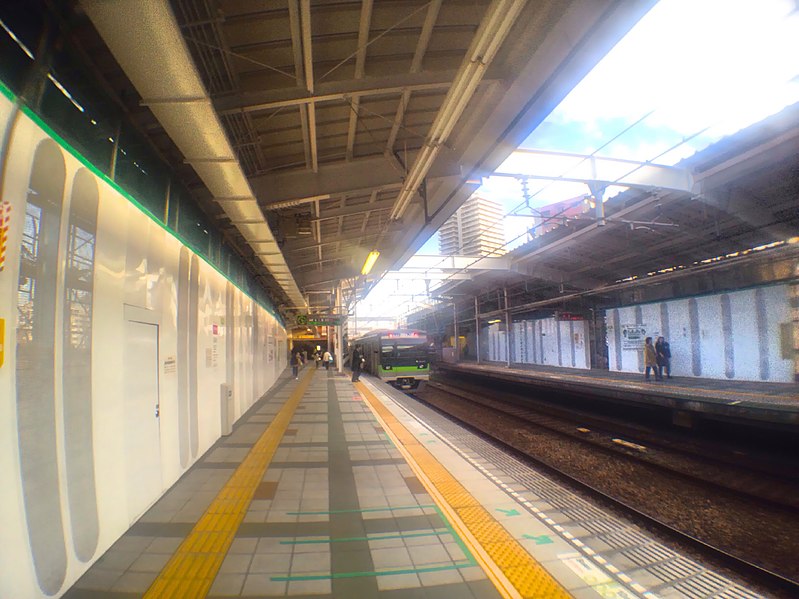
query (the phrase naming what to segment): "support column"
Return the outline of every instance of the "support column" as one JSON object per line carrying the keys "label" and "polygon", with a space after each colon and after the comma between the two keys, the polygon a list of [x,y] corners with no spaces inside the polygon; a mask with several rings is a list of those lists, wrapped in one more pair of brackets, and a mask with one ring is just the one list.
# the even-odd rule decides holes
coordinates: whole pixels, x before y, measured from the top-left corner
{"label": "support column", "polygon": [[511,318],[509,310],[507,288],[503,288],[504,297],[506,332],[506,363],[507,367],[511,367]]}
{"label": "support column", "polygon": [[344,315],[342,307],[342,296],[343,294],[341,282],[336,289],[336,311],[340,319],[339,324],[336,328],[337,333],[336,344],[336,351],[337,369],[339,373],[343,373],[343,339]]}
{"label": "support column", "polygon": [[794,268],[794,278],[790,285],[790,291],[789,293],[793,327],[793,350],[794,378],[795,382],[799,382],[799,261]]}
{"label": "support column", "polygon": [[588,183],[588,186],[595,203],[595,215],[597,226],[604,226],[606,223],[603,199],[606,186],[604,184],[596,181]]}
{"label": "support column", "polygon": [[453,314],[454,336],[454,358],[456,363],[460,362],[460,355],[459,336],[458,332],[457,311],[457,307],[456,302],[457,301],[453,300]]}
{"label": "support column", "polygon": [[479,306],[478,297],[476,296],[474,297],[475,317],[475,340],[476,348],[475,348],[477,363],[479,364],[481,360],[480,345],[480,335],[479,312]]}

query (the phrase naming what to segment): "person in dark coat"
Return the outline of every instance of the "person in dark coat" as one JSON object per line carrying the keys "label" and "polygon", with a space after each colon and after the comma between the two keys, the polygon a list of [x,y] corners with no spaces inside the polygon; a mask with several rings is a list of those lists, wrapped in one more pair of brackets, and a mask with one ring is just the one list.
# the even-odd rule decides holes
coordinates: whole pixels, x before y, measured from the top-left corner
{"label": "person in dark coat", "polygon": [[363,358],[359,347],[355,346],[353,350],[351,358],[352,378],[352,382],[358,382],[362,367]]}
{"label": "person in dark coat", "polygon": [[666,378],[671,378],[670,361],[671,357],[670,346],[669,342],[665,341],[664,336],[659,336],[655,344],[656,359],[658,368],[658,374],[660,379],[662,379],[665,370]]}
{"label": "person in dark coat", "polygon": [[302,364],[302,354],[298,351],[293,354],[292,360],[292,373],[296,381],[298,379],[298,375],[299,369]]}

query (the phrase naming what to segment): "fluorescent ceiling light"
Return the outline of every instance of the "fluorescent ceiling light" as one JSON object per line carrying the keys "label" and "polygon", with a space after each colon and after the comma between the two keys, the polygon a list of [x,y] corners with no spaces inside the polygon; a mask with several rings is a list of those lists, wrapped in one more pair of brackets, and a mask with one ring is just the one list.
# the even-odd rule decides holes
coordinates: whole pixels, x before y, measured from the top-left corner
{"label": "fluorescent ceiling light", "polygon": [[361,275],[367,275],[371,270],[380,254],[380,252],[375,250],[369,253],[363,266],[361,270]]}

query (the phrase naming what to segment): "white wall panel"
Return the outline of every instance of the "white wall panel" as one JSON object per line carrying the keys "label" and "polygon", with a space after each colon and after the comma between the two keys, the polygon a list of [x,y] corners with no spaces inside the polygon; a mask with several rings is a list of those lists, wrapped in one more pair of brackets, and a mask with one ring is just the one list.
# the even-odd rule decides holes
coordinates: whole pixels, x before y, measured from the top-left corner
{"label": "white wall panel", "polygon": [[766,319],[767,359],[770,370],[770,380],[776,380],[788,382],[794,382],[794,368],[793,361],[789,359],[783,359],[781,348],[781,324],[791,322],[790,293],[788,284],[776,287],[764,288],[765,311]]}
{"label": "white wall panel", "polygon": [[676,300],[667,303],[670,323],[670,336],[669,340],[672,357],[671,363],[673,376],[677,373],[690,373],[692,368],[691,345],[692,347],[691,328],[688,306],[688,300]]}
{"label": "white wall panel", "polygon": [[101,184],[96,251],[93,356],[93,379],[95,446],[98,450],[95,459],[100,527],[99,548],[107,547],[128,528],[125,469],[119,466],[124,462],[125,448],[124,403],[120,401],[123,387],[124,357],[121,341],[125,334],[125,317],[126,245],[129,221],[134,215],[135,208],[110,187]]}
{"label": "white wall panel", "polygon": [[[87,562],[77,558],[72,535],[65,450],[65,413],[62,394],[64,262],[69,194],[75,174],[86,166],[61,147],[66,168],[64,205],[61,210],[61,231],[55,309],[55,430],[58,499],[66,538],[67,574],[60,589],[49,596],[60,596],[130,525],[129,518],[151,504],[218,438],[220,431],[219,388],[223,382],[235,382],[237,418],[270,387],[287,364],[285,332],[273,317],[202,260],[197,263],[198,289],[196,336],[197,443],[199,451],[182,466],[180,458],[181,416],[178,405],[178,281],[180,242],[137,208],[117,190],[92,173],[99,190],[93,288],[91,355],[91,444],[93,448],[99,535],[96,550]],[[34,568],[20,466],[14,342],[16,333],[20,251],[32,162],[39,143],[49,138],[41,128],[23,114],[12,132],[8,153],[3,156],[5,172],[0,199],[11,202],[12,216],[5,269],[0,275],[0,318],[6,319],[5,362],[0,371],[0,510],[0,597],[45,597]],[[138,360],[146,361],[151,383],[156,380],[160,412],[158,423],[160,453],[149,462],[148,472],[160,471],[161,482],[149,488],[130,486],[128,477],[141,451],[131,442],[147,438],[145,429],[126,410],[126,387],[125,376],[142,370]],[[159,332],[145,343],[151,353],[140,349],[125,356],[125,338],[131,322],[146,322]],[[6,130],[12,102],[0,95],[0,128]],[[136,410],[144,418],[155,407],[147,397]],[[229,365],[225,341],[230,336],[235,347],[234,363]],[[226,314],[226,294],[229,287],[233,314]]]}
{"label": "white wall panel", "polygon": [[[15,397],[16,393],[15,382],[16,361],[15,352],[15,330],[17,319],[17,289],[19,277],[20,247],[23,231],[18,221],[24,214],[33,153],[38,142],[45,138],[44,134],[24,118],[19,124],[13,139],[17,140],[25,153],[13,153],[5,157],[7,171],[0,194],[0,200],[9,202],[11,206],[11,219],[4,272],[0,273],[0,317],[6,320],[6,329],[4,366],[0,370],[0,488],[4,490],[0,495],[0,565],[0,596],[19,597],[36,596],[39,592],[29,544],[23,504],[18,445],[18,423]],[[7,120],[12,111],[11,101],[0,94],[0,111],[3,134],[11,123]]]}
{"label": "white wall panel", "polygon": [[724,341],[724,332],[722,326],[720,295],[714,295],[697,298],[697,302],[700,322],[700,342],[702,377],[711,378],[725,378]]}
{"label": "white wall panel", "polygon": [[[756,349],[758,348],[758,332],[755,326],[746,327],[737,326],[732,337],[732,348],[735,377],[745,380],[759,380],[759,362]],[[752,322],[752,318],[755,313],[755,297],[753,293],[734,293],[729,295],[732,322]]]}
{"label": "white wall panel", "polygon": [[559,366],[571,368],[589,368],[590,360],[587,339],[587,321],[557,321],[553,318],[540,319],[516,322],[513,326],[515,338],[516,350],[514,361],[520,363]]}
{"label": "white wall panel", "polygon": [[[642,324],[646,329],[646,334],[654,338],[663,330],[662,314],[667,312],[672,376],[701,377],[734,380],[789,382],[793,381],[793,363],[781,357],[780,325],[790,321],[790,312],[787,285],[775,285],[732,292],[637,306],[618,308],[620,324],[636,323],[636,309],[640,310]],[[636,372],[641,353],[633,350],[622,350],[622,371]],[[616,369],[617,338],[610,325],[613,310],[608,310],[608,339],[611,370]],[[729,318],[723,316],[729,308]]]}

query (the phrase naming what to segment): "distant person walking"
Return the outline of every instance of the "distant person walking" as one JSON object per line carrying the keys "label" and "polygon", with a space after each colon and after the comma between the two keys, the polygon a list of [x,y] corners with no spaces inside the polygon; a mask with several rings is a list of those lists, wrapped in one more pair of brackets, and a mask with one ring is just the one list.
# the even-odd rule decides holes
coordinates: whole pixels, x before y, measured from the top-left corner
{"label": "distant person walking", "polygon": [[292,373],[296,381],[298,379],[298,375],[299,369],[302,364],[302,354],[298,351],[293,354],[292,360]]}
{"label": "distant person walking", "polygon": [[645,337],[644,354],[645,380],[650,381],[650,367],[655,375],[656,380],[661,380],[658,370],[657,363],[657,356],[655,348],[653,345],[651,337]]}
{"label": "distant person walking", "polygon": [[359,378],[362,368],[363,362],[363,358],[360,350],[358,346],[355,346],[352,353],[351,360],[352,378],[352,382],[358,382]]}
{"label": "distant person walking", "polygon": [[326,371],[327,370],[329,370],[329,367],[332,360],[332,356],[328,350],[324,351],[323,359]]}
{"label": "distant person walking", "polygon": [[666,378],[671,378],[670,360],[671,360],[670,344],[665,340],[663,336],[657,338],[655,345],[656,358],[658,369],[658,378],[663,379],[664,370],[666,374]]}
{"label": "distant person walking", "polygon": [[319,368],[319,364],[321,361],[321,357],[319,352],[316,350],[313,354],[313,358],[315,363],[315,368],[317,369]]}

